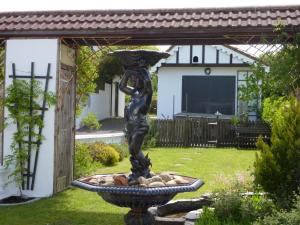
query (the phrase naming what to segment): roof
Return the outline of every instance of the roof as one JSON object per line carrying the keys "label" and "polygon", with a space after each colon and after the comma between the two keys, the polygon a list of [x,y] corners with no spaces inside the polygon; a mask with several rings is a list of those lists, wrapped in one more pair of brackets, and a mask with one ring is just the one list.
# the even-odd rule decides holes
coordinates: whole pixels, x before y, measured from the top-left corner
{"label": "roof", "polygon": [[[237,43],[244,38],[244,41],[249,40],[253,43],[258,42],[263,35],[274,36],[274,28],[279,22],[285,26],[286,31],[294,33],[300,31],[300,5],[288,6],[252,7],[226,8],[209,8],[187,9],[163,9],[141,10],[121,10],[65,11],[15,12],[8,12],[0,13],[0,38],[32,36],[55,37],[74,37],[72,38],[86,37],[113,40],[119,40],[123,43],[150,44],[156,44],[203,43],[209,39],[210,44],[216,44]],[[228,38],[228,36],[240,37],[238,38]]]}

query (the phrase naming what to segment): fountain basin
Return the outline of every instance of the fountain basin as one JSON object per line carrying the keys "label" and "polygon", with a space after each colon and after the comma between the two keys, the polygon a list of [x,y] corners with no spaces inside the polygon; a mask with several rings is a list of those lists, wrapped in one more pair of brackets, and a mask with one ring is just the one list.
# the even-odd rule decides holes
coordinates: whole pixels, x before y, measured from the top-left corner
{"label": "fountain basin", "polygon": [[[125,223],[129,225],[138,224],[153,224],[154,220],[153,216],[148,213],[147,210],[149,207],[163,205],[170,201],[176,194],[184,192],[190,192],[195,191],[201,187],[205,183],[198,179],[190,177],[175,175],[189,182],[184,184],[180,184],[167,186],[151,187],[145,187],[136,185],[134,186],[125,186],[110,184],[96,184],[95,182],[91,182],[91,180],[96,179],[101,180],[102,178],[109,179],[116,176],[126,174],[101,174],[92,176],[81,178],[72,182],[72,185],[88,191],[95,192],[100,196],[107,202],[114,205],[121,207],[127,207],[132,209],[125,217]],[[136,221],[135,218],[141,218],[141,221]]]}

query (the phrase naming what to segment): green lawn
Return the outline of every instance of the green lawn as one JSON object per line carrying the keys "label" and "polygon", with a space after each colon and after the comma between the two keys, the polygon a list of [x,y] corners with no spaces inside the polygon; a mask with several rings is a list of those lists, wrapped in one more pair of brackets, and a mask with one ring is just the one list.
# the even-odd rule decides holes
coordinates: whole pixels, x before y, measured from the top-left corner
{"label": "green lawn", "polygon": [[[27,205],[12,207],[0,208],[0,225],[119,225],[123,224],[123,216],[127,213],[128,209],[115,207],[103,201],[97,194],[77,189],[72,188],[50,198],[44,199],[34,203]],[[203,193],[211,191],[220,185],[216,182],[216,178],[220,176],[231,176],[239,172],[245,172],[251,170],[255,155],[255,151],[246,150],[246,151],[231,149],[199,149],[193,148],[185,149],[158,148],[147,151],[152,160],[154,172],[169,171],[185,175],[201,178],[206,183],[198,192],[179,194],[176,198],[196,197]],[[130,166],[127,158],[116,166],[98,169],[97,173],[129,172]]]}

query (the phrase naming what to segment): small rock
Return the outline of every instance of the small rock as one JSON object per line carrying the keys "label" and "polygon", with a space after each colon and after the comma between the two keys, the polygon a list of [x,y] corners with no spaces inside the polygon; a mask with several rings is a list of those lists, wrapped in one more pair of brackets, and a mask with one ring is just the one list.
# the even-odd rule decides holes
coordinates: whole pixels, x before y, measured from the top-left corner
{"label": "small rock", "polygon": [[99,180],[95,178],[93,178],[88,181],[90,184],[97,184],[98,185],[99,184]]}
{"label": "small rock", "polygon": [[197,220],[201,215],[203,211],[202,209],[197,209],[199,210],[195,210],[188,212],[185,216],[185,218],[188,220]]}
{"label": "small rock", "polygon": [[141,186],[142,185],[147,185],[148,183],[147,179],[141,176],[138,178],[138,181]]}
{"label": "small rock", "polygon": [[120,175],[116,176],[112,179],[114,179],[114,184],[120,186],[128,186],[128,180],[126,176],[124,175]]}
{"label": "small rock", "polygon": [[177,184],[175,180],[171,180],[167,182],[166,185],[173,186]]}
{"label": "small rock", "polygon": [[150,187],[161,187],[166,185],[162,182],[153,182],[148,185]]}
{"label": "small rock", "polygon": [[149,184],[155,182],[163,182],[161,177],[157,176],[154,176],[154,177],[147,179],[147,184]]}
{"label": "small rock", "polygon": [[147,185],[145,184],[141,184],[138,186],[143,187],[147,187]]}
{"label": "small rock", "polygon": [[189,184],[190,182],[181,177],[178,177],[173,180],[178,184]]}
{"label": "small rock", "polygon": [[163,173],[158,176],[164,181],[162,182],[165,182],[166,183],[172,180],[173,178],[174,177],[169,174]]}

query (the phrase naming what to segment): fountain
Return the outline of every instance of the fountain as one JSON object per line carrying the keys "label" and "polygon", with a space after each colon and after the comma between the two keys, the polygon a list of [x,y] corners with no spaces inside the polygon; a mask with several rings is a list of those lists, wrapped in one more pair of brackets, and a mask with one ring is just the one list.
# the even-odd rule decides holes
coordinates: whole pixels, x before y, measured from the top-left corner
{"label": "fountain", "polygon": [[151,161],[147,154],[146,157],[141,150],[143,140],[148,131],[149,127],[146,116],[151,103],[152,93],[152,86],[149,72],[147,68],[153,65],[163,58],[167,58],[170,54],[155,51],[141,50],[123,50],[110,53],[121,59],[125,72],[120,83],[120,90],[126,94],[131,96],[131,100],[129,104],[125,109],[125,132],[129,147],[131,167],[131,173],[125,174],[108,174],[96,175],[82,178],[72,182],[72,185],[89,191],[96,192],[107,202],[122,207],[132,208],[125,217],[125,223],[128,225],[154,225],[154,218],[152,214],[148,212],[148,208],[152,206],[157,206],[165,204],[173,198],[177,193],[195,191],[201,187],[204,183],[200,180],[195,178],[165,173],[155,174],[150,171]]}

